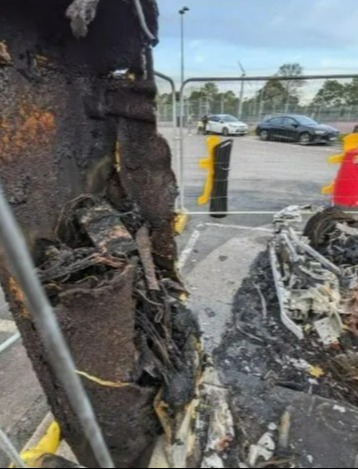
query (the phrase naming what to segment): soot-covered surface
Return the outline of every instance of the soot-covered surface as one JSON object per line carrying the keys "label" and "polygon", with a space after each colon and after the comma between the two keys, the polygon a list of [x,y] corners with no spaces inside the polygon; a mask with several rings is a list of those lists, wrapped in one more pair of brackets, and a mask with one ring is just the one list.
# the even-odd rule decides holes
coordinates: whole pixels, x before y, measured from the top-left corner
{"label": "soot-covered surface", "polygon": [[[330,458],[334,467],[350,467],[356,456],[355,447],[346,430],[357,426],[358,387],[356,378],[358,342],[356,334],[347,331],[341,337],[338,345],[324,346],[316,333],[311,331],[302,342],[281,323],[280,311],[270,264],[269,253],[267,249],[259,255],[253,264],[248,278],[244,280],[234,299],[233,317],[221,345],[216,352],[216,360],[223,382],[228,386],[237,434],[238,460],[247,462],[251,444],[255,445],[268,430],[271,423],[277,426],[272,433],[276,442],[276,448],[272,458],[272,467],[286,467],[291,463],[295,467],[325,467],[323,462]],[[280,436],[287,431],[290,445],[285,448],[280,447]],[[286,430],[282,419],[286,412],[290,421]],[[321,427],[321,433],[315,434],[314,427]],[[230,467],[237,467],[238,461]]]}
{"label": "soot-covered surface", "polygon": [[[58,0],[50,3],[44,0],[3,0],[0,6],[0,40],[10,59],[0,64],[0,105],[2,110],[0,122],[0,153],[2,184],[20,222],[31,240],[39,235],[51,237],[56,219],[63,204],[83,192],[94,192],[103,188],[115,150],[119,117],[150,123],[147,134],[140,140],[144,145],[149,133],[152,138],[156,137],[154,110],[155,87],[151,67],[151,52],[139,26],[138,19],[131,5],[125,1],[108,0],[100,3],[95,21],[91,24],[87,37],[79,40],[73,36],[69,20],[64,16],[71,0]],[[157,33],[156,4],[151,0],[146,3],[146,16],[149,27]],[[116,69],[128,69],[135,80],[116,80],[109,75]],[[131,127],[142,125],[132,122]],[[120,128],[127,123],[122,121]]]}
{"label": "soot-covered surface", "polygon": [[[352,353],[358,351],[358,340],[350,334],[343,335],[339,349],[323,346],[317,335],[313,332],[300,342],[281,322],[279,306],[273,280],[268,252],[264,251],[257,259],[252,267],[250,276],[243,283],[235,298],[233,323],[224,340],[224,345],[217,351],[220,364],[227,373],[233,368],[245,374],[253,375],[268,383],[304,392],[311,392],[325,398],[331,398],[358,406],[358,387],[354,382],[349,383],[342,379],[339,366],[336,361],[346,350]],[[316,380],[296,364],[298,360],[303,360],[315,367],[321,367],[325,375]],[[263,307],[258,288],[264,297],[266,308]],[[267,319],[264,318],[267,309]]]}
{"label": "soot-covered surface", "polygon": [[[142,30],[132,2],[124,0],[102,0],[85,38],[75,39],[65,14],[71,0],[5,0],[0,3],[0,153],[1,181],[7,197],[26,236],[42,281],[54,308],[92,403],[117,467],[141,467],[147,464],[155,438],[161,430],[153,405],[160,389],[173,417],[193,396],[198,350],[198,330],[190,312],[184,308],[179,298],[185,292],[175,270],[176,249],[173,231],[173,208],[177,191],[169,146],[157,133],[155,114],[155,87],[151,45]],[[25,306],[23,294],[1,260],[0,279],[33,365],[64,435],[81,463],[88,467],[97,467],[97,462],[69,405],[62,387],[55,377],[32,319]],[[149,29],[157,36],[157,8],[155,0],[144,0],[143,7]],[[143,233],[146,256],[141,255],[138,233]],[[120,78],[112,74],[115,69],[124,72]]]}

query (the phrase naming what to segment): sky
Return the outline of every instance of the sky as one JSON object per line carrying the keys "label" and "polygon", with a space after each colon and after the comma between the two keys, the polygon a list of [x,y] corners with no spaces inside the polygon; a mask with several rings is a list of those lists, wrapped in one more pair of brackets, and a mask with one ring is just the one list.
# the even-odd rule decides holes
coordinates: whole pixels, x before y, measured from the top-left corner
{"label": "sky", "polygon": [[307,73],[358,73],[358,0],[158,0],[160,12],[160,43],[155,50],[155,69],[169,75],[178,81],[180,76],[180,18],[178,12],[184,5],[191,8],[185,17],[186,76],[236,76],[240,74],[238,60],[242,63],[248,75],[271,75],[284,63],[300,62]]}

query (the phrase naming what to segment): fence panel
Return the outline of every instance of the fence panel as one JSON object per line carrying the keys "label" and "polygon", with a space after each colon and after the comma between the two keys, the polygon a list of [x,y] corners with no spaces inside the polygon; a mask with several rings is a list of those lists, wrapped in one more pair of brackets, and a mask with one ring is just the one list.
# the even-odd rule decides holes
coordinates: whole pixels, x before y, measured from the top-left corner
{"label": "fence panel", "polygon": [[[181,172],[180,167],[179,142],[180,107],[178,102],[175,82],[170,77],[155,71],[156,83],[158,89],[157,100],[157,119],[158,131],[165,137],[171,148],[172,152],[172,166],[179,180]],[[176,208],[179,209],[179,198],[176,202]]]}
{"label": "fence panel", "polygon": [[[181,94],[182,127],[181,132],[181,149],[182,167],[180,176],[182,197],[181,206],[192,213],[208,212],[209,204],[199,207],[197,200],[203,190],[207,173],[199,167],[199,160],[207,155],[206,136],[201,134],[199,123],[204,115],[228,115],[238,118],[248,126],[247,136],[234,136],[234,142],[229,183],[229,212],[269,212],[279,210],[290,204],[320,204],[329,203],[329,199],[321,194],[321,188],[333,180],[338,167],[328,165],[327,158],[331,155],[341,152],[341,135],[352,132],[358,121],[358,77],[354,75],[337,75],[312,77],[248,77],[244,79],[227,79],[223,78],[187,80]],[[257,135],[258,126],[270,118],[283,115],[299,116],[299,127],[294,129],[282,128],[275,131],[268,141],[263,141],[264,135]],[[326,127],[315,127],[311,120],[339,131],[338,140],[317,144],[316,139],[334,138],[335,132]],[[220,126],[210,125],[207,130],[222,131],[224,127],[231,128],[231,123]],[[297,142],[305,132],[310,135],[308,141]]]}

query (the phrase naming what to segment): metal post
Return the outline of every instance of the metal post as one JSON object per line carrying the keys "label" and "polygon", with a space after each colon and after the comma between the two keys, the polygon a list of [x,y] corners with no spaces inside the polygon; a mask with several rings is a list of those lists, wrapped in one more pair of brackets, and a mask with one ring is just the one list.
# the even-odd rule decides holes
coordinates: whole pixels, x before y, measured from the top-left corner
{"label": "metal post", "polygon": [[184,136],[183,131],[183,127],[184,121],[183,123],[184,101],[184,83],[181,87],[180,96],[180,122],[179,145],[179,152],[180,156],[179,161],[179,171],[180,193],[180,210],[184,210],[185,193],[184,186],[184,151],[183,144],[184,144],[183,140]]}
{"label": "metal post", "polygon": [[181,86],[184,82],[185,78],[185,57],[184,36],[184,16],[186,12],[190,11],[190,9],[186,6],[179,10],[179,12],[181,19]]}
{"label": "metal post", "polygon": [[[177,115],[177,103],[176,88],[174,80],[167,76],[159,72],[155,72],[156,76],[166,81],[170,84],[172,92],[172,118],[173,140],[173,153],[176,160],[176,167],[178,178],[180,178],[180,157],[178,145],[179,136],[178,138]],[[178,201],[176,201],[176,209],[178,209]]]}
{"label": "metal post", "polygon": [[286,90],[287,94],[287,97],[285,107],[285,113],[288,113],[289,109],[290,101],[290,86],[288,81],[287,84]]}
{"label": "metal post", "polygon": [[181,16],[181,83],[185,82],[184,81],[185,75],[185,60],[184,53],[185,55],[184,45],[184,13],[182,13]]}
{"label": "metal post", "polygon": [[[243,81],[241,81],[241,86],[239,102],[239,116],[238,116],[241,120],[242,116],[243,102],[244,96],[244,92],[245,82]],[[242,75],[243,78],[246,75]]]}
{"label": "metal post", "polygon": [[22,460],[20,456],[15,448],[5,433],[0,429],[0,449],[7,455],[10,460],[11,461],[16,464],[16,467],[21,468],[26,468],[27,466]]}
{"label": "metal post", "polygon": [[[243,103],[245,87],[245,81],[243,80],[241,82],[240,96],[239,100],[239,104],[238,115],[239,119],[242,119]],[[242,78],[244,79],[246,76],[246,72],[240,61],[238,61],[239,67],[241,68],[242,74]]]}
{"label": "metal post", "polygon": [[260,94],[260,98],[259,113],[259,120],[262,120],[264,112],[265,101],[265,87],[263,87]]}

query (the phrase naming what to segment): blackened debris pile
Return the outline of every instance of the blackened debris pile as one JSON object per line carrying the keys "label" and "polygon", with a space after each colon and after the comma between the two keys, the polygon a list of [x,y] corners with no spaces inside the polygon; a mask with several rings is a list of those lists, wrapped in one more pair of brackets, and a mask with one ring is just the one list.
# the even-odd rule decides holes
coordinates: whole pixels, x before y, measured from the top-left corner
{"label": "blackened debris pile", "polygon": [[318,213],[310,219],[304,231],[304,235],[309,239],[311,246],[332,262],[338,266],[346,267],[358,265],[358,220],[337,208],[332,207]]}
{"label": "blackened debris pile", "polygon": [[[342,415],[352,411],[356,417],[355,408],[358,404],[358,305],[356,261],[351,253],[345,254],[345,247],[356,243],[357,221],[340,210],[331,208],[319,211],[305,226],[304,219],[305,211],[295,206],[280,212],[275,218],[273,235],[268,247],[254,262],[249,275],[243,282],[234,300],[233,321],[216,353],[216,358],[223,382],[229,389],[231,408],[237,433],[237,460],[230,467],[265,467],[316,467],[320,454],[326,454],[327,440],[314,440],[315,459],[307,462],[307,450],[312,436],[309,415],[316,421],[318,414],[311,410],[316,406],[333,410],[325,420],[330,427],[330,447],[339,453],[346,440],[346,434],[338,432],[342,425]],[[302,428],[302,446],[299,451],[295,437],[297,428]],[[299,402],[303,402],[309,411],[305,415]],[[259,451],[258,465],[253,465],[254,457]],[[342,453],[342,458],[350,458]]]}
{"label": "blackened debris pile", "polygon": [[[139,434],[146,433],[146,443],[153,442],[161,430],[157,416],[154,411],[154,403],[160,393],[160,407],[166,406],[170,416],[180,412],[194,397],[197,381],[200,375],[200,365],[201,360],[199,327],[191,312],[184,307],[182,300],[186,292],[179,279],[157,267],[152,257],[150,233],[144,222],[135,234],[133,228],[139,222],[137,211],[121,213],[101,198],[82,196],[67,205],[62,213],[57,227],[58,241],[39,244],[36,254],[38,261],[38,273],[53,305],[81,375],[90,394],[103,392],[107,400],[103,405],[102,412],[111,417],[113,428],[124,434],[128,431],[128,422],[132,421]],[[128,406],[117,422],[112,414],[114,409],[131,391],[143,394],[140,408]],[[56,418],[65,426],[66,418],[66,405],[57,409]],[[118,446],[118,434],[113,434],[113,440]],[[132,434],[133,444],[138,443],[138,437]],[[121,459],[127,452],[122,448]],[[113,390],[113,398],[109,394],[109,390]]]}

